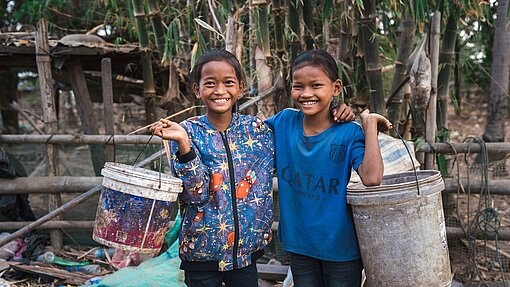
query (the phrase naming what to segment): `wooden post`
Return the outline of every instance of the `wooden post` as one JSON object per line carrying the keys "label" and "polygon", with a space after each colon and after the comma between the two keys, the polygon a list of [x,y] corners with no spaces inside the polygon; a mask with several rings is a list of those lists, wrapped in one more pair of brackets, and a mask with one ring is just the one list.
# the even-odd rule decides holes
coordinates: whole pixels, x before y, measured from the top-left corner
{"label": "wooden post", "polygon": [[[113,105],[113,88],[112,81],[111,62],[111,58],[105,58],[101,60],[102,82],[102,89],[104,108],[105,134],[108,135],[114,135],[114,128]],[[114,146],[112,145],[107,145],[105,148],[106,161],[110,161],[111,162],[115,161]]]}
{"label": "wooden post", "polygon": [[[51,72],[51,62],[49,50],[47,27],[45,19],[40,19],[37,25],[36,42],[36,60],[38,71],[41,96],[42,102],[43,118],[45,125],[46,134],[55,134],[58,129],[58,121],[56,115]],[[46,149],[47,163],[47,176],[55,176],[59,175],[58,168],[59,163],[58,158],[58,150],[55,145],[48,144]],[[52,247],[56,250],[61,249],[63,244],[63,237],[61,231],[57,230],[50,230],[50,239]],[[61,199],[59,194],[48,194],[48,208],[50,212],[59,208],[61,204]],[[58,215],[55,219],[59,220],[61,219]]]}
{"label": "wooden post", "polygon": [[[69,64],[67,68],[71,85],[76,96],[77,106],[81,121],[84,134],[90,134],[95,135],[99,134],[95,121],[93,106],[83,72],[82,64],[79,62],[74,62]],[[94,169],[96,175],[100,175],[100,172],[104,164],[104,147],[101,145],[88,145],[91,153],[92,162]]]}
{"label": "wooden post", "polygon": [[[441,12],[435,11],[431,21],[430,42],[430,46],[431,74],[431,88],[429,102],[426,114],[426,127],[425,138],[426,142],[431,143],[435,142],[436,127],[437,93],[438,62],[439,56],[440,28]],[[434,165],[434,161],[435,153],[429,153],[425,155],[425,169],[433,169]]]}

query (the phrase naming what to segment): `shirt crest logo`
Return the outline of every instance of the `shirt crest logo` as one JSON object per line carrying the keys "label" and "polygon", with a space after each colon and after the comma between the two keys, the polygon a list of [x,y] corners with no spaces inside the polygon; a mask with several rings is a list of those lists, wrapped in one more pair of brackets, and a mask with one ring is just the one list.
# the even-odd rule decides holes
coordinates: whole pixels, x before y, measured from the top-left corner
{"label": "shirt crest logo", "polygon": [[340,163],[344,161],[345,157],[345,146],[343,145],[332,144],[330,145],[330,149],[329,156],[331,161],[335,163]]}

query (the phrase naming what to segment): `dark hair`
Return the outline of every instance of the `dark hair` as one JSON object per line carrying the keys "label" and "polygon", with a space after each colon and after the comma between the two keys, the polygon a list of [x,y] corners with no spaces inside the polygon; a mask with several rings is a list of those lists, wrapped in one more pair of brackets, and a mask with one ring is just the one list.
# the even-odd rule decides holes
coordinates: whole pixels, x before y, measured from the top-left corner
{"label": "dark hair", "polygon": [[192,84],[198,84],[200,80],[201,76],[202,69],[205,64],[212,61],[224,61],[231,65],[235,72],[236,76],[239,81],[244,81],[244,74],[241,65],[236,57],[231,53],[225,50],[215,49],[208,51],[201,56],[200,56],[198,60],[195,64],[193,68],[191,76]]}
{"label": "dark hair", "polygon": [[314,66],[322,69],[325,73],[333,82],[339,79],[338,72],[338,67],[335,60],[329,53],[324,50],[308,50],[299,55],[292,63],[291,70],[291,76],[293,75],[294,71],[303,67],[308,66]]}

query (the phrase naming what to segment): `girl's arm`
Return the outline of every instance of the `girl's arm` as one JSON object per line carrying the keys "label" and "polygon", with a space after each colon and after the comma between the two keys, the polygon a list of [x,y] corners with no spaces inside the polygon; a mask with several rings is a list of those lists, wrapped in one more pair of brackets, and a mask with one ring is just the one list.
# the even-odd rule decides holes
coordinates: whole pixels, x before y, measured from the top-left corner
{"label": "girl's arm", "polygon": [[360,114],[365,137],[365,149],[363,161],[357,171],[362,181],[365,186],[375,186],[381,184],[384,169],[383,162],[378,141],[378,131],[388,131],[391,127],[391,123],[384,117],[375,113],[369,114],[369,110],[366,110]]}
{"label": "girl's arm", "polygon": [[186,203],[195,204],[199,204],[206,201],[208,196],[209,181],[207,175],[207,170],[192,145],[187,132],[180,124],[168,120],[162,119],[159,122],[150,127],[152,133],[159,136],[165,140],[173,141],[177,146],[178,151],[175,155],[171,155],[174,162],[174,167],[176,175],[183,181],[183,191],[178,198]]}

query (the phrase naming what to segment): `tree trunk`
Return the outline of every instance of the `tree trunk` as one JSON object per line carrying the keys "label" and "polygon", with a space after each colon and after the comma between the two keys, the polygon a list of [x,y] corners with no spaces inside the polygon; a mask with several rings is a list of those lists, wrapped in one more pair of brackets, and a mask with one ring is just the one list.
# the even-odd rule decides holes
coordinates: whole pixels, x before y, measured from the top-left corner
{"label": "tree trunk", "polygon": [[[487,122],[483,136],[483,139],[488,142],[505,142],[505,122],[508,112],[508,94],[510,70],[510,51],[508,48],[510,45],[510,29],[507,20],[507,15],[509,0],[498,0],[496,25],[492,52],[493,52],[491,91],[487,103]],[[505,154],[494,154],[489,160],[499,160],[504,158]],[[507,172],[504,169],[505,165],[503,161],[502,166],[502,176]]]}
{"label": "tree trunk", "polygon": [[391,95],[387,102],[387,108],[388,118],[395,126],[398,131],[398,126],[403,117],[402,112],[402,103],[406,89],[402,86],[408,83],[402,84],[406,79],[405,72],[408,59],[413,47],[413,39],[416,28],[416,24],[409,11],[406,11],[406,17],[400,24],[400,33],[397,50],[397,58],[396,58],[394,74],[391,89]]}
{"label": "tree trunk", "polygon": [[384,114],[384,95],[382,79],[382,66],[380,65],[379,54],[379,46],[377,38],[372,35],[377,31],[376,24],[376,0],[364,0],[363,3],[365,9],[362,13],[360,22],[362,35],[365,64],[365,71],[369,86],[369,107],[371,111],[381,114]]}

